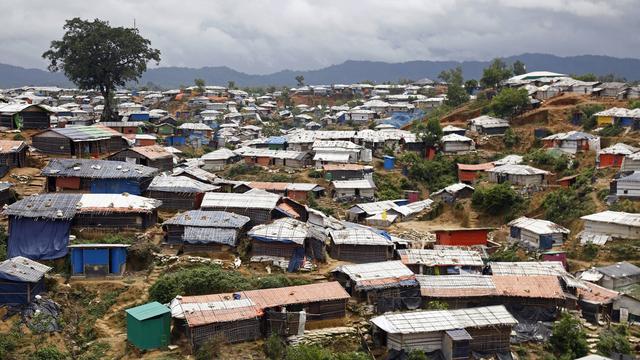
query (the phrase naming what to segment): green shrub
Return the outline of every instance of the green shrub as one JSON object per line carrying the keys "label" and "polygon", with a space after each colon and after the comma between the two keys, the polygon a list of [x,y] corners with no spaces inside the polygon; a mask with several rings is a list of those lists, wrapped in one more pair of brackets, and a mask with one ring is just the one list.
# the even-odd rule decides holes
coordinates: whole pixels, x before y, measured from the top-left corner
{"label": "green shrub", "polygon": [[596,346],[599,353],[605,356],[609,356],[614,353],[625,354],[632,354],[632,349],[628,339],[629,333],[627,327],[623,325],[617,325],[613,324],[610,328],[602,332],[599,337],[599,340]]}
{"label": "green shrub", "polygon": [[506,247],[502,247],[489,256],[488,261],[493,262],[517,262],[522,260],[517,253],[518,249],[517,245],[514,245]]}
{"label": "green shrub", "polygon": [[8,359],[13,351],[17,348],[19,337],[20,335],[16,332],[12,332],[6,333],[0,333],[0,359]]}
{"label": "green shrub", "polygon": [[512,217],[524,207],[524,199],[513,190],[508,182],[489,186],[476,188],[472,197],[472,206],[476,209],[490,215],[508,215]]}
{"label": "green shrub", "polygon": [[64,360],[69,359],[67,355],[56,348],[57,347],[50,346],[46,347],[43,347],[37,350],[29,356],[29,360]]}
{"label": "green shrub", "polygon": [[220,332],[218,334],[204,342],[198,349],[195,354],[195,360],[209,360],[218,358],[225,344],[224,336]]}
{"label": "green shrub", "polygon": [[600,130],[598,134],[601,136],[606,137],[612,137],[617,136],[621,133],[623,132],[624,128],[620,126],[616,125],[607,125]]}
{"label": "green shrub", "polygon": [[88,348],[81,356],[79,356],[78,360],[101,360],[106,358],[106,352],[110,349],[110,345],[108,343],[100,342],[93,342]]}
{"label": "green shrub", "polygon": [[562,356],[561,359],[573,359],[587,355],[589,350],[588,344],[586,340],[586,334],[581,325],[580,321],[570,314],[565,312],[561,315],[560,320],[554,323],[551,336],[549,342],[551,349],[555,354]]}
{"label": "green shrub", "polygon": [[308,172],[308,177],[313,178],[322,178],[323,176],[323,172],[320,170],[312,170]]}
{"label": "green shrub", "polygon": [[595,259],[597,256],[599,252],[599,246],[592,243],[593,242],[589,242],[583,246],[582,249],[581,254],[581,258],[587,261],[591,261]]}
{"label": "green shrub", "polygon": [[580,198],[575,190],[570,188],[564,188],[548,193],[541,204],[545,211],[545,218],[556,223],[566,225],[583,215],[590,213],[593,207],[591,203],[585,198]]}
{"label": "green shrub", "polygon": [[519,142],[519,138],[513,129],[509,128],[505,131],[503,139],[504,143],[507,148],[512,148]]}
{"label": "green shrub", "polygon": [[305,345],[302,344],[294,346],[287,347],[285,359],[288,360],[332,360],[332,354],[328,349],[313,345]]}
{"label": "green shrub", "polygon": [[273,333],[265,340],[263,348],[265,354],[268,359],[273,360],[279,360],[283,359],[286,353],[286,345],[278,335]]}

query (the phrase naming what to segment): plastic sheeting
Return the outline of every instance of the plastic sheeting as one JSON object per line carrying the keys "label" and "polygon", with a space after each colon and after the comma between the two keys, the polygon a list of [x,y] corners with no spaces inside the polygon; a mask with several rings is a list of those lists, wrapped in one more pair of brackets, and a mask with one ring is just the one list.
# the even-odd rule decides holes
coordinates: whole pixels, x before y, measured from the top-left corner
{"label": "plastic sheeting", "polygon": [[513,331],[515,331],[515,336],[512,336],[511,343],[515,344],[533,341],[538,342],[544,342],[548,341],[552,333],[551,329],[552,323],[547,323],[539,322],[537,323],[519,323],[514,326]]}
{"label": "plastic sheeting", "polygon": [[134,195],[141,195],[141,191],[140,186],[137,182],[131,180],[117,179],[96,179],[91,182],[90,192],[96,194],[117,194],[128,193]]}
{"label": "plastic sheeting", "polygon": [[297,247],[294,251],[289,262],[289,264],[287,270],[289,272],[296,272],[303,265],[305,257],[305,252],[304,247]]}
{"label": "plastic sheeting", "polygon": [[68,251],[69,237],[71,225],[71,220],[48,220],[11,216],[9,222],[8,257],[22,256],[34,260],[47,260],[56,259],[67,255]]}

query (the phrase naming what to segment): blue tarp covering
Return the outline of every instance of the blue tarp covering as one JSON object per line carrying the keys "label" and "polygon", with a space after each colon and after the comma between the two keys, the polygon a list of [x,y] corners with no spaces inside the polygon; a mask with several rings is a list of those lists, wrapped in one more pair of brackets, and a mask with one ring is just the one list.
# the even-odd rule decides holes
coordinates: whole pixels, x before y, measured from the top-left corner
{"label": "blue tarp covering", "polygon": [[3,282],[0,286],[0,304],[27,304],[31,302],[35,296],[44,291],[44,279],[42,279],[36,283],[20,282]]}
{"label": "blue tarp covering", "polygon": [[121,194],[125,192],[134,195],[141,195],[140,187],[138,183],[134,181],[130,180],[120,179],[96,179],[91,182],[91,187],[90,189],[91,193],[102,194]]}
{"label": "blue tarp covering", "polygon": [[179,145],[184,145],[185,143],[185,138],[182,136],[171,136],[165,138],[166,145],[170,146]]}
{"label": "blue tarp covering", "polygon": [[34,260],[47,260],[56,259],[65,256],[68,251],[69,236],[71,225],[71,220],[51,220],[37,219],[22,217],[23,218],[10,217],[9,228],[10,232],[8,242],[8,257],[22,256]]}
{"label": "blue tarp covering", "polygon": [[426,114],[421,110],[415,110],[413,113],[399,112],[392,113],[391,118],[382,121],[383,124],[388,124],[393,126],[397,128],[401,128],[407,124],[417,119],[423,118]]}
{"label": "blue tarp covering", "polygon": [[289,264],[287,270],[289,272],[294,272],[298,270],[303,264],[305,255],[305,251],[303,247],[300,247],[295,249],[290,259]]}
{"label": "blue tarp covering", "polygon": [[134,113],[129,115],[129,121],[149,121],[149,113]]}

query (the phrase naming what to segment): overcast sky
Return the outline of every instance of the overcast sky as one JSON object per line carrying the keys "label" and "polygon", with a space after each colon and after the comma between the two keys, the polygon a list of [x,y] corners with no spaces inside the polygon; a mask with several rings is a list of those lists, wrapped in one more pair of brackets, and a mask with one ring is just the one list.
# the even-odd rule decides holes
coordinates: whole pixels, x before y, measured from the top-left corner
{"label": "overcast sky", "polygon": [[248,73],[266,73],[284,69],[301,70],[315,69],[349,60],[375,60],[391,62],[414,60],[481,60],[530,52],[552,53],[558,55],[603,54],[621,57],[640,57],[640,39],[638,35],[640,12],[637,0],[386,0],[254,0],[209,1],[201,0],[100,0],[3,0],[0,15],[0,62],[27,67],[45,68],[41,55],[48,47],[50,40],[61,38],[64,21],[75,16],[108,20],[113,26],[132,26],[134,19],[143,36],[149,38],[162,53],[161,66],[182,66],[195,67],[224,65]]}

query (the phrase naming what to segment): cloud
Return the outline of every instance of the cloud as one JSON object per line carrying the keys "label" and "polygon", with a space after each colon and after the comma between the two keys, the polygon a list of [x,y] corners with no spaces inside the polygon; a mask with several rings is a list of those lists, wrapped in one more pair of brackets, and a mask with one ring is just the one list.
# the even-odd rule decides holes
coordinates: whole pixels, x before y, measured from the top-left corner
{"label": "cloud", "polygon": [[640,38],[633,35],[640,9],[630,0],[609,1],[603,0],[408,0],[401,1],[365,0],[270,0],[216,1],[194,0],[181,1],[155,0],[128,1],[118,0],[88,1],[8,0],[0,14],[3,29],[0,33],[0,62],[23,66],[43,68],[47,65],[40,56],[48,47],[50,41],[62,37],[64,20],[76,16],[84,18],[101,18],[119,26],[132,26],[134,21],[140,30],[162,53],[161,66],[227,66],[250,73],[264,73],[286,69],[314,69],[349,60],[373,60],[393,62],[415,60],[480,60],[529,52],[542,52],[560,55],[603,54],[621,57],[640,57]]}

